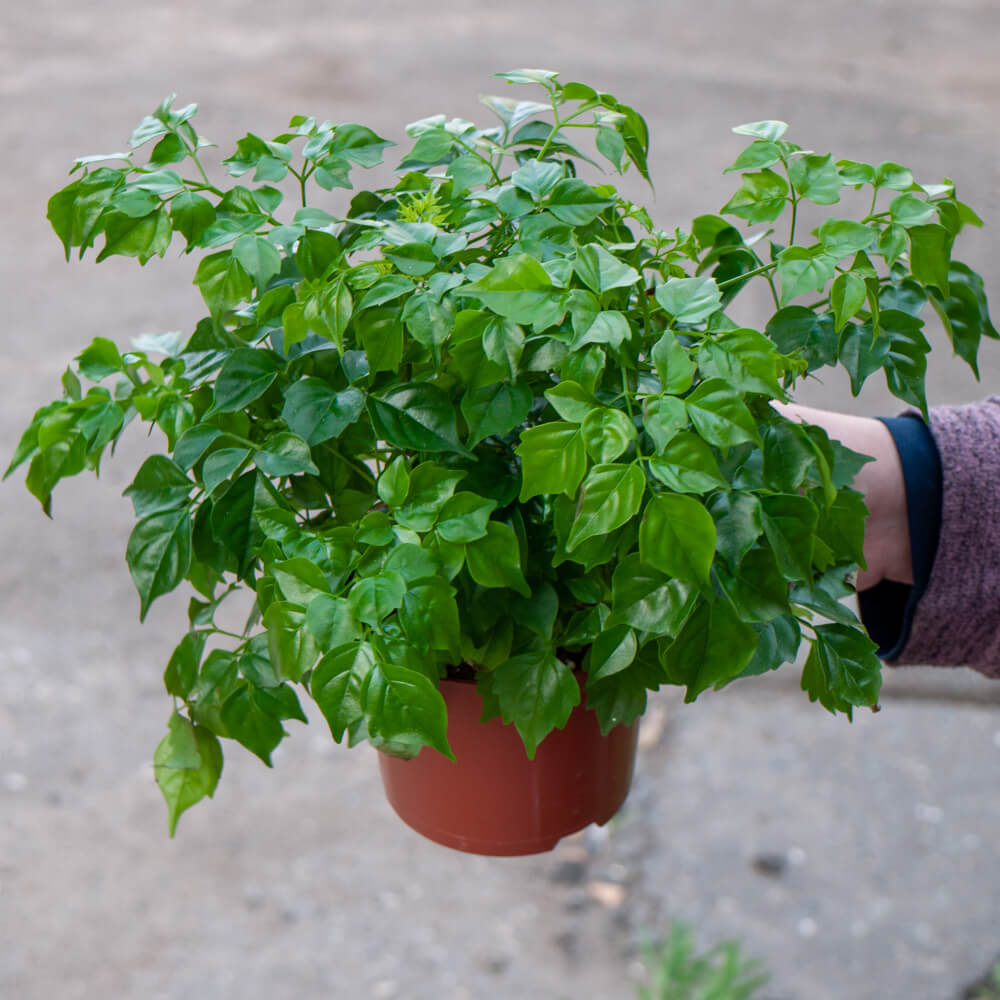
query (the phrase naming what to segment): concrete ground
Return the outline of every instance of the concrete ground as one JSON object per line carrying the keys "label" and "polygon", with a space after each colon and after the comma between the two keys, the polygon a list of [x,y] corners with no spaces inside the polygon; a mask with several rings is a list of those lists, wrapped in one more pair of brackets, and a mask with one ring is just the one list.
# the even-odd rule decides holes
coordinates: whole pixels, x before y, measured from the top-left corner
{"label": "concrete ground", "polygon": [[[793,675],[731,688],[686,707],[669,694],[654,701],[634,791],[620,819],[543,857],[497,861],[446,852],[408,832],[383,802],[372,753],[334,748],[321,725],[295,729],[270,772],[236,747],[214,801],[189,812],[171,843],[149,762],[169,709],[159,672],[183,625],[183,598],[161,601],[143,628],[123,555],[129,524],[127,457],[92,479],[61,486],[51,524],[16,480],[0,491],[4,558],[0,568],[0,996],[5,1000],[179,1000],[183,997],[487,998],[610,1000],[635,996],[636,941],[682,918],[705,943],[736,936],[773,971],[769,1000],[952,1000],[1000,953],[996,922],[1000,892],[1000,689],[965,671],[903,670],[888,677],[883,713],[847,724],[806,703]],[[36,0],[0,12],[1,181],[6,239],[0,267],[0,441],[8,454],[35,406],[55,395],[65,362],[96,334],[126,342],[137,333],[190,327],[201,313],[185,261],[64,265],[44,209],[75,155],[121,148],[135,122],[169,92],[201,103],[200,128],[226,149],[247,129],[273,134],[293,112],[364,122],[397,139],[405,122],[439,111],[486,119],[475,98],[498,87],[490,72],[527,65],[559,69],[639,106],[651,123],[656,199],[636,188],[664,229],[721,206],[734,184],[720,173],[740,147],[728,126],[765,117],[785,118],[800,143],[848,157],[909,163],[929,182],[948,174],[988,223],[964,253],[996,295],[1000,207],[997,130],[1000,101],[1000,11],[991,0],[845,0],[835,5],[744,0],[481,3],[430,6],[390,1],[274,4]],[[974,399],[998,385],[1000,347],[986,345],[981,386],[942,349],[930,380],[934,404]],[[802,401],[883,413],[898,408],[877,391],[854,402],[834,379]]]}

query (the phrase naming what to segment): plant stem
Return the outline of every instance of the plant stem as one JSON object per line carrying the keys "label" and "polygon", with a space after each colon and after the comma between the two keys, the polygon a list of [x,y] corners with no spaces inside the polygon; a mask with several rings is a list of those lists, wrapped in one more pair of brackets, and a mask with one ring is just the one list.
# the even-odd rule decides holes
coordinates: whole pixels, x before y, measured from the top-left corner
{"label": "plant stem", "polygon": [[738,281],[761,274],[765,274],[771,271],[777,267],[777,262],[773,262],[769,264],[763,264],[759,267],[749,271],[717,283],[717,287],[721,289]]}

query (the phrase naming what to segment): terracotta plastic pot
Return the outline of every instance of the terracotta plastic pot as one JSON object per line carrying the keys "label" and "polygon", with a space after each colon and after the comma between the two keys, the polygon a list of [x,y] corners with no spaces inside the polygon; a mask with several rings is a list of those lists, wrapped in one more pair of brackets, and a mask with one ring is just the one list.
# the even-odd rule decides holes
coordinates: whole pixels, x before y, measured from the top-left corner
{"label": "terracotta plastic pot", "polygon": [[481,724],[481,700],[472,681],[446,680],[440,685],[449,713],[448,737],[456,762],[427,747],[416,758],[406,761],[379,753],[379,764],[386,795],[394,810],[410,827],[435,842],[461,851],[494,856],[526,855],[552,850],[561,838],[593,823],[606,824],[624,803],[631,785],[639,725],[618,726],[603,737],[595,715],[579,704],[564,729],[553,731],[538,747],[534,761],[529,760],[516,729],[496,719]]}

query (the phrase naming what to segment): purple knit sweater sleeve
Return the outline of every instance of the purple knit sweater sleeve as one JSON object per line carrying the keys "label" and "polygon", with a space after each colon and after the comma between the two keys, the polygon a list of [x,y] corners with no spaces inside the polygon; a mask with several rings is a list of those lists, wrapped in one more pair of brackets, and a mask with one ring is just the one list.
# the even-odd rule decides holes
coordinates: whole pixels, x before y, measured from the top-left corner
{"label": "purple knit sweater sleeve", "polygon": [[941,528],[937,552],[926,589],[917,606],[910,635],[896,662],[913,664],[966,665],[992,677],[1000,677],[1000,395],[972,405],[934,408],[930,412],[930,428],[941,457],[943,482]]}

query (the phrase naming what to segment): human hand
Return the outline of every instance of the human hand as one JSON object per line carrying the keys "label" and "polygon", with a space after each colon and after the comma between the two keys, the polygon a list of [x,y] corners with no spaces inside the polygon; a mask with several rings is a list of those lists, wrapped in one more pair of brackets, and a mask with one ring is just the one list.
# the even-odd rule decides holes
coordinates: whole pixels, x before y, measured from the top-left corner
{"label": "human hand", "polygon": [[858,573],[857,590],[864,590],[886,579],[913,584],[913,574],[904,478],[898,454],[889,429],[879,420],[792,404],[773,403],[774,407],[787,418],[819,426],[830,436],[855,451],[874,458],[862,467],[853,484],[864,496],[869,512],[865,527],[864,553],[867,566]]}

